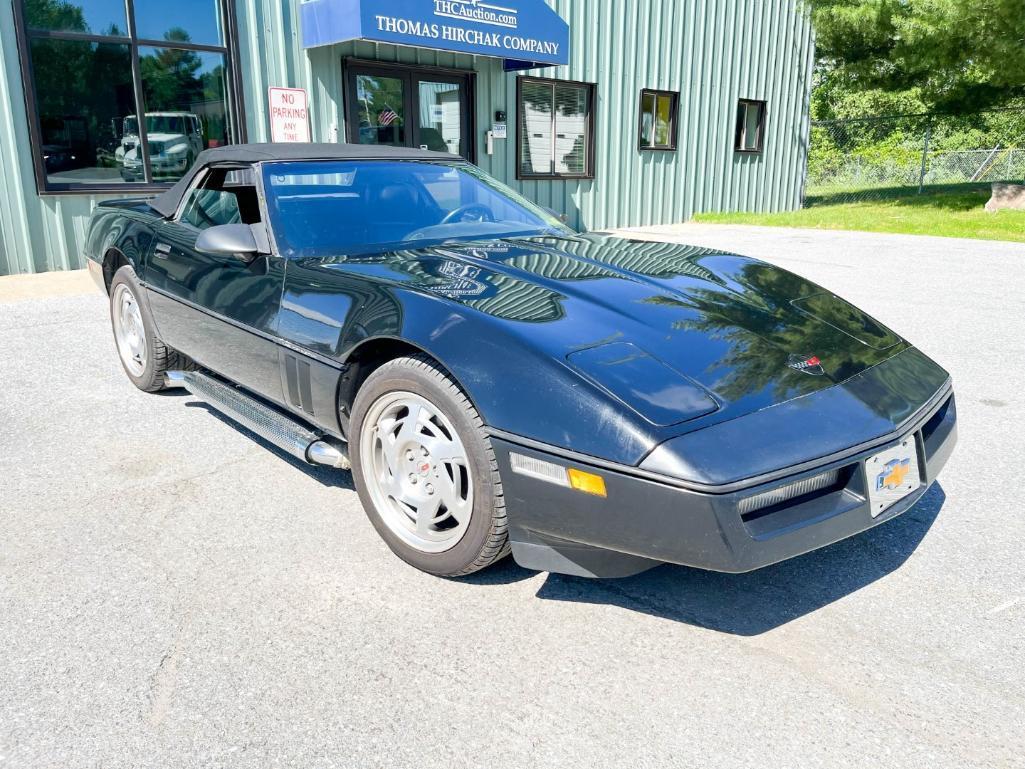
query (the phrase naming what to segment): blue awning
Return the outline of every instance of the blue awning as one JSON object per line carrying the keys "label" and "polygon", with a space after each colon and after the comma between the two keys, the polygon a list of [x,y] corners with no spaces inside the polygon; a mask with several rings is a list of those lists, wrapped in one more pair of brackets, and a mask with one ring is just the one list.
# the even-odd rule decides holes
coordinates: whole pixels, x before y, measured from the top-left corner
{"label": "blue awning", "polygon": [[309,48],[356,40],[362,40],[458,52],[505,59],[507,70],[567,64],[569,60],[569,25],[542,0],[305,0],[300,4],[304,48]]}

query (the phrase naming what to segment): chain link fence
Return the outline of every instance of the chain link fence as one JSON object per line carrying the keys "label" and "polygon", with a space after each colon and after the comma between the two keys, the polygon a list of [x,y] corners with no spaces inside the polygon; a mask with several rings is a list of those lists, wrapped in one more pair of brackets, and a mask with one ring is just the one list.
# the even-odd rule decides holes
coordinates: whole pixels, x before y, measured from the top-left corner
{"label": "chain link fence", "polygon": [[832,202],[843,202],[892,196],[896,194],[921,194],[937,188],[958,185],[980,187],[993,182],[1025,183],[1025,109],[1012,109],[957,116],[941,115],[890,116],[844,120],[816,121],[812,123],[806,198],[809,205],[824,199]]}

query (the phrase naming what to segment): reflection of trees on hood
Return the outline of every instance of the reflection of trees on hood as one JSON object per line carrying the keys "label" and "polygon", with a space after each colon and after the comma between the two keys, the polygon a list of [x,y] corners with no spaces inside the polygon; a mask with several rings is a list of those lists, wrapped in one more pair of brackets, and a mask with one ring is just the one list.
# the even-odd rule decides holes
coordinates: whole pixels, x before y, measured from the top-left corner
{"label": "reflection of trees on hood", "polygon": [[714,271],[703,266],[701,262],[703,258],[720,253],[699,247],[654,241],[625,241],[617,238],[589,235],[583,235],[573,241],[559,243],[558,247],[565,252],[608,266],[653,278],[670,279],[681,277],[691,277],[725,286],[725,280]]}
{"label": "reflection of trees on hood", "polygon": [[[731,402],[771,386],[774,399],[780,401],[820,389],[831,382],[842,382],[889,357],[900,348],[881,352],[846,335],[828,324],[794,308],[789,301],[808,294],[809,283],[795,274],[763,265],[748,264],[738,272],[733,290],[697,288],[684,296],[660,295],[649,298],[648,303],[685,310],[687,317],[673,323],[674,328],[698,333],[727,344],[728,350],[715,365],[724,377],[713,386],[718,394]],[[786,366],[790,354],[821,356],[828,379],[794,371]]]}
{"label": "reflection of trees on hood", "polygon": [[[625,242],[620,240],[585,236],[571,241],[539,238],[529,245],[517,246],[499,241],[489,246],[448,245],[445,249],[485,259],[492,264],[479,266],[475,281],[485,286],[478,297],[436,267],[446,262],[424,259],[424,253],[416,250],[404,250],[372,256],[360,256],[356,261],[365,264],[381,264],[412,282],[446,295],[480,311],[503,319],[539,323],[561,320],[566,314],[564,294],[549,287],[548,283],[583,283],[599,280],[629,280],[636,274],[665,280],[683,276],[725,286],[724,279],[698,263],[700,257],[711,253],[705,249],[658,242]],[[496,270],[499,263],[513,270]],[[337,264],[349,260],[345,257],[338,257]]]}

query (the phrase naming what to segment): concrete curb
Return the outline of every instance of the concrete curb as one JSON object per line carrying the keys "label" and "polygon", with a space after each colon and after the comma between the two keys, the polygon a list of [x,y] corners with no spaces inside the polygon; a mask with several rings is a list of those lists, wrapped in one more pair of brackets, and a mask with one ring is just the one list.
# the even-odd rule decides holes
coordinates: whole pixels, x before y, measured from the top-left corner
{"label": "concrete curb", "polygon": [[71,271],[62,271],[25,275],[0,276],[0,303],[9,303],[44,298],[82,295],[95,292],[96,288],[86,269]]}

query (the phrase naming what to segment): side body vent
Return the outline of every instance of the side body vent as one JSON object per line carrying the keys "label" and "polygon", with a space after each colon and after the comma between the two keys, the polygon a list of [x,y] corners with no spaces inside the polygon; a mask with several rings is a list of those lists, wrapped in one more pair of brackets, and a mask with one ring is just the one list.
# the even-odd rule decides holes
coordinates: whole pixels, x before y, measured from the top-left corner
{"label": "side body vent", "polygon": [[285,354],[285,365],[287,396],[290,404],[294,407],[311,416],[314,416],[313,399],[311,385],[311,368],[308,362],[300,360],[295,355]]}

